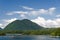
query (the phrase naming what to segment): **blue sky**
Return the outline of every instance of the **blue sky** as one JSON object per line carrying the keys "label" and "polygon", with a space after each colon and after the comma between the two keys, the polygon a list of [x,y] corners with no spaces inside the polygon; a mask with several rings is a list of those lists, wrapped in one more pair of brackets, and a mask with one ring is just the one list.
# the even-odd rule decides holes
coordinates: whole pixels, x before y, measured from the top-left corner
{"label": "blue sky", "polygon": [[[53,26],[56,27],[58,27],[56,26],[60,27],[59,23],[60,25],[60,20],[59,22],[60,18],[60,0],[0,0],[0,27],[4,28],[6,25],[15,20],[20,19],[18,20],[24,19],[28,19],[32,21],[38,23],[36,24],[41,25],[45,27],[53,27]],[[49,25],[46,24],[50,23],[49,24]],[[51,23],[52,23],[52,24],[51,25]],[[4,25],[3,26],[3,24],[4,24]],[[46,25],[47,25],[48,26],[46,26]]]}

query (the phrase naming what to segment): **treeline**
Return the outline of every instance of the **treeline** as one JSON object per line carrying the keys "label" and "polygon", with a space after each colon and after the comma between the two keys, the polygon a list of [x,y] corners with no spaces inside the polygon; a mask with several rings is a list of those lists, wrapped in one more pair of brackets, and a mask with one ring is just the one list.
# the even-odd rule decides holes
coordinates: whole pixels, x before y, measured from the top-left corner
{"label": "treeline", "polygon": [[60,36],[60,28],[49,28],[51,29],[46,28],[48,29],[36,30],[0,30],[0,35],[6,35],[7,33],[10,34],[16,34],[29,35],[49,35],[56,36]]}

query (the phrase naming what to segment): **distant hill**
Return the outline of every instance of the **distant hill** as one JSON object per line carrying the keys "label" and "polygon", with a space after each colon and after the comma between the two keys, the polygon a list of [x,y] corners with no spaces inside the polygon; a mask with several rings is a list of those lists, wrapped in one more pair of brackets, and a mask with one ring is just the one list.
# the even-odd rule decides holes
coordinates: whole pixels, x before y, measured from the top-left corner
{"label": "distant hill", "polygon": [[3,29],[1,28],[0,28],[1,31]]}
{"label": "distant hill", "polygon": [[27,19],[22,19],[24,20],[16,20],[9,24],[8,24],[4,30],[39,30],[43,28],[44,27],[40,26],[37,24]]}

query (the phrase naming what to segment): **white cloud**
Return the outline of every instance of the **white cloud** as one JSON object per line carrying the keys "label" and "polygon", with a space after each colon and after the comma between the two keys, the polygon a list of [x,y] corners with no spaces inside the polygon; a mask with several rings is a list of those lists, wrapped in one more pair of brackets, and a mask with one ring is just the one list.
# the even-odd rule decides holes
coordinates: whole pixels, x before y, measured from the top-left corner
{"label": "white cloud", "polygon": [[5,15],[13,15],[13,13],[8,13]]}
{"label": "white cloud", "polygon": [[54,21],[58,22],[59,26],[60,24],[60,18],[59,18]]}
{"label": "white cloud", "polygon": [[18,19],[16,18],[11,18],[13,19],[9,19],[1,20],[5,23],[0,24],[0,27],[3,29],[10,23]]}
{"label": "white cloud", "polygon": [[32,8],[25,6],[23,6],[21,7],[27,10],[34,10],[34,8]]}
{"label": "white cloud", "polygon": [[3,21],[9,23],[10,23],[18,19],[16,18],[12,18],[14,19],[9,19]]}
{"label": "white cloud", "polygon": [[59,15],[56,15],[56,17],[60,17],[60,13]]}
{"label": "white cloud", "polygon": [[23,19],[27,19],[27,17],[23,14],[19,16]]}
{"label": "white cloud", "polygon": [[39,25],[40,25],[46,28],[53,28],[56,27],[54,28],[60,27],[60,18],[52,20],[50,19],[46,20],[46,19],[42,17],[38,17],[38,18],[31,20],[32,21],[38,24]]}
{"label": "white cloud", "polygon": [[48,13],[48,10],[43,9],[39,9],[39,11],[37,12],[42,13]]}
{"label": "white cloud", "polygon": [[29,12],[21,11],[14,11],[6,14],[7,15],[11,15],[9,16],[17,14],[19,15],[19,17],[23,18],[27,18],[25,15]]}
{"label": "white cloud", "polygon": [[31,20],[33,22],[38,23],[36,24],[43,26],[44,28],[46,24],[46,20],[42,17],[36,17],[38,18]]}
{"label": "white cloud", "polygon": [[22,15],[20,14],[27,14],[27,12],[21,11],[15,11],[8,13],[5,15],[11,15],[18,14]]}
{"label": "white cloud", "polygon": [[28,12],[29,14],[28,15],[32,16],[30,15],[34,16],[37,16],[39,13],[36,11],[30,11]]}
{"label": "white cloud", "polygon": [[38,15],[44,14],[48,14],[48,10],[42,9],[38,9],[40,10],[35,10],[27,12],[29,13],[29,15],[39,16]]}
{"label": "white cloud", "polygon": [[57,8],[53,7],[51,8],[48,9],[48,10],[51,15],[55,10]]}
{"label": "white cloud", "polygon": [[21,15],[21,17],[25,17],[25,15]]}
{"label": "white cloud", "polygon": [[53,14],[56,8],[52,8],[54,7],[50,8],[46,10],[47,9],[42,9],[34,10],[27,12],[30,14],[28,15],[33,15],[37,16],[43,14]]}
{"label": "white cloud", "polygon": [[27,12],[23,11],[15,11],[12,13],[19,14],[27,14]]}
{"label": "white cloud", "polygon": [[2,25],[4,24],[0,24],[0,27],[4,26]]}
{"label": "white cloud", "polygon": [[[14,14],[19,14],[21,16],[21,15],[28,15],[28,16],[37,16],[42,14],[53,14],[53,13],[55,11],[56,8],[55,7],[52,7],[48,9],[38,9],[36,10],[34,8],[26,7],[26,6],[23,6],[24,9],[26,9],[27,11],[13,11],[13,12],[7,13],[7,15],[14,15]],[[27,9],[28,9],[28,10]],[[33,9],[34,9],[34,10]]]}
{"label": "white cloud", "polygon": [[54,20],[50,20],[52,19],[46,21],[46,26],[48,26],[50,28],[57,27],[58,26],[58,22],[57,22]]}

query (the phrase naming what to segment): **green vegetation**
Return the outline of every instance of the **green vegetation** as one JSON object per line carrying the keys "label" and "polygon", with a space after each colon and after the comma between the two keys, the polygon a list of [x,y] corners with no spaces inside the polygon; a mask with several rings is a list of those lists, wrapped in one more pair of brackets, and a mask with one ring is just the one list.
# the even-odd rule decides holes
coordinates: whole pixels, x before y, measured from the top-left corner
{"label": "green vegetation", "polygon": [[51,35],[56,36],[60,36],[60,28],[56,28],[51,34]]}
{"label": "green vegetation", "polygon": [[9,34],[16,34],[29,35],[49,35],[56,36],[60,36],[60,30],[59,32],[60,28],[55,28],[53,29],[48,29],[36,30],[17,30],[11,31],[13,30],[5,31],[7,30],[0,31],[0,35],[4,35],[8,33]]}

